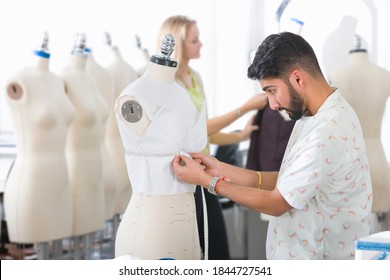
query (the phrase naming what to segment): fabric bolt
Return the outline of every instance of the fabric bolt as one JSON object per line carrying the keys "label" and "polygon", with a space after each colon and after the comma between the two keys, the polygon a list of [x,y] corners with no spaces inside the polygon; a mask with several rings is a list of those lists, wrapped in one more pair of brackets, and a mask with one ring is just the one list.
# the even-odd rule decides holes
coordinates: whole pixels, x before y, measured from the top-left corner
{"label": "fabric bolt", "polygon": [[372,205],[372,189],[369,169],[361,127],[357,116],[337,89],[319,109],[315,116],[305,117],[296,122],[286,149],[276,186],[289,204],[295,208],[280,216],[271,218],[268,231],[267,259],[353,259],[355,251],[355,240],[368,235],[370,227],[369,218]]}

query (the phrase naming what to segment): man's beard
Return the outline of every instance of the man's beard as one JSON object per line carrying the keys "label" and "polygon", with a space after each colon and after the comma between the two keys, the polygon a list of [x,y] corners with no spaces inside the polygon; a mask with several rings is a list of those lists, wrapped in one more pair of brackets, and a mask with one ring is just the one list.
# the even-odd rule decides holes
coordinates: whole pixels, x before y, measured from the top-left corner
{"label": "man's beard", "polygon": [[299,95],[297,91],[293,88],[290,82],[288,82],[289,93],[290,97],[290,101],[289,108],[285,108],[283,107],[279,109],[281,110],[285,110],[289,116],[292,120],[298,120],[303,116],[306,111],[307,110],[303,111],[303,104],[304,104],[303,100]]}

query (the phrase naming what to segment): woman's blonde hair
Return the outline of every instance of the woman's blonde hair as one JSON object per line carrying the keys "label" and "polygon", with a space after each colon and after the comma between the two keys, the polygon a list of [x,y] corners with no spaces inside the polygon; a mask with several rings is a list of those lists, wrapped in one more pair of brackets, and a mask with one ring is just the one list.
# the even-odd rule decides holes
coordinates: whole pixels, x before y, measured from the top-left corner
{"label": "woman's blonde hair", "polygon": [[162,38],[167,34],[171,34],[175,39],[175,43],[174,50],[171,57],[178,62],[179,65],[182,60],[183,56],[183,47],[185,38],[186,38],[188,27],[193,24],[196,24],[196,21],[186,16],[176,15],[177,16],[172,16],[166,19],[161,26],[160,31],[158,36],[157,47],[157,53],[160,53],[160,46]]}

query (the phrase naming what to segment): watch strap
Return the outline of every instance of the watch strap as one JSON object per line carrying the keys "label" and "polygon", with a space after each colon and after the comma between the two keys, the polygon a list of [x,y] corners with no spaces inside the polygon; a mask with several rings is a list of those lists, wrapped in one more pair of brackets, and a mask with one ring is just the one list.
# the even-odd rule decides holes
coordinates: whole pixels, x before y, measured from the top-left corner
{"label": "watch strap", "polygon": [[217,194],[215,189],[218,182],[221,178],[219,177],[212,177],[212,178],[209,184],[208,191],[210,193],[214,195],[218,195]]}

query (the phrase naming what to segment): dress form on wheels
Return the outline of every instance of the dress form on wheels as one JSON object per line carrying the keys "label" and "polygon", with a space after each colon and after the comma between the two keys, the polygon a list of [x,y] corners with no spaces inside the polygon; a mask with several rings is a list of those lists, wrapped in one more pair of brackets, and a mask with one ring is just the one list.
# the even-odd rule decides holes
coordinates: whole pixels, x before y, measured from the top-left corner
{"label": "dress form on wheels", "polygon": [[[116,191],[115,214],[120,215],[124,213],[129,202],[132,192],[131,184],[128,177],[126,165],[124,157],[125,152],[118,128],[116,120],[114,104],[112,104],[108,120],[107,135],[106,141],[108,146],[109,152],[113,161],[113,165],[116,172],[117,179],[116,177],[117,186]],[[107,67],[114,80],[115,88],[114,99],[116,99],[127,86],[138,78],[136,71],[124,60],[117,46],[112,46],[110,34],[105,32],[105,42],[109,49],[112,58]]]}
{"label": "dress form on wheels", "polygon": [[347,100],[355,110],[358,116],[362,126],[365,141],[369,163],[373,190],[373,200],[372,213],[388,213],[390,208],[390,163],[387,161],[382,136],[384,129],[389,129],[382,124],[385,118],[389,119],[390,113],[386,107],[386,102],[389,102],[390,92],[390,72],[371,62],[366,49],[361,48],[361,44],[360,37],[355,37],[355,49],[351,50],[348,59],[348,63],[331,74],[329,79],[333,86],[338,87]]}
{"label": "dress form on wheels", "polygon": [[173,37],[166,35],[162,45],[162,56],[152,56],[146,72],[139,79],[128,86],[116,101],[116,114],[119,128],[126,152],[126,160],[129,176],[133,189],[133,193],[128,206],[119,226],[116,238],[115,252],[116,258],[126,255],[142,259],[158,259],[163,258],[186,259],[200,259],[200,248],[196,217],[194,196],[195,186],[186,184],[177,180],[171,166],[174,156],[181,153],[190,152],[201,152],[207,144],[206,112],[205,105],[199,114],[186,91],[175,82],[175,76],[177,63],[169,58],[171,51],[164,51],[170,48]]}
{"label": "dress form on wheels", "polygon": [[88,55],[86,68],[86,72],[91,75],[100,94],[103,98],[105,102],[104,107],[102,104],[100,114],[105,121],[101,124],[105,127],[100,130],[104,134],[99,137],[101,141],[101,149],[103,173],[103,180],[105,203],[105,220],[111,220],[115,213],[116,187],[116,175],[111,156],[108,151],[107,133],[109,109],[113,108],[115,100],[114,98],[115,86],[113,78],[108,70],[97,63],[94,57],[93,52],[90,48],[85,48],[84,50]]}
{"label": "dress form on wheels", "polygon": [[75,40],[75,44],[68,61],[61,74],[65,82],[66,90],[70,100],[75,108],[75,118],[70,126],[67,138],[66,152],[70,176],[73,200],[73,236],[79,236],[94,232],[103,229],[105,219],[104,194],[102,172],[101,139],[103,134],[105,115],[100,113],[106,109],[106,105],[104,99],[99,93],[90,75],[86,72],[87,56],[83,51],[85,43],[85,36],[82,34],[78,34]]}
{"label": "dress form on wheels", "polygon": [[74,116],[74,109],[66,95],[63,79],[49,70],[50,56],[48,48],[48,36],[45,32],[42,44],[34,53],[35,65],[23,69],[11,77],[8,81],[5,98],[9,106],[16,140],[17,156],[6,185],[4,193],[4,205],[9,237],[11,242],[22,243],[38,243],[70,237],[72,233],[72,200],[70,183],[65,152],[66,138],[69,126]]}

